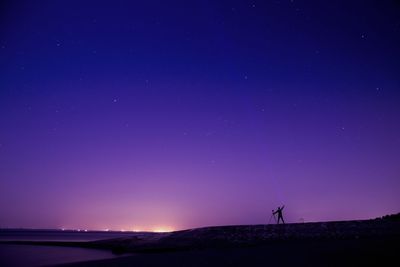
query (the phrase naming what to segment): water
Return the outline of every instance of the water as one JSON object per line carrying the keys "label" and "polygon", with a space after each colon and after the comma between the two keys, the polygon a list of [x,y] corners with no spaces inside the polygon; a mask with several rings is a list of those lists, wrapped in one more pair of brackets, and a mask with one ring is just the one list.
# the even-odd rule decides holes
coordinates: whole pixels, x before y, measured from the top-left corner
{"label": "water", "polygon": [[[103,259],[117,257],[111,251],[71,247],[62,247],[22,245],[0,244],[0,266],[4,267],[23,266],[29,267],[67,263],[74,262]],[[48,230],[0,230],[0,241],[51,241],[89,241],[130,236],[133,233],[121,232],[84,232],[70,231]]]}
{"label": "water", "polygon": [[0,266],[5,267],[14,267],[24,266],[29,267],[51,265],[74,262],[104,259],[109,258],[118,257],[109,251],[92,249],[68,247],[35,246],[25,245],[9,245],[0,244]]}
{"label": "water", "polygon": [[134,235],[134,233],[124,232],[116,232],[94,231],[90,231],[86,232],[82,231],[78,232],[79,231],[68,230],[64,231],[60,230],[24,230],[4,229],[0,229],[0,241],[64,241],[92,241],[96,240],[116,238],[121,237],[125,237]]}

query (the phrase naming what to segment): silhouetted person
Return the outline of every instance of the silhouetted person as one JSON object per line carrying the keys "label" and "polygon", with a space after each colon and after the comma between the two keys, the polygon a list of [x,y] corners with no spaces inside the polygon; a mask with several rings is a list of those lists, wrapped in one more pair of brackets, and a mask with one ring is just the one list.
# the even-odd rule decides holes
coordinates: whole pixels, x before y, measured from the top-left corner
{"label": "silhouetted person", "polygon": [[278,207],[276,211],[273,211],[274,216],[276,214],[278,214],[277,224],[279,224],[280,220],[281,220],[283,224],[285,224],[282,213],[282,209],[283,210],[285,206],[283,205],[282,207]]}

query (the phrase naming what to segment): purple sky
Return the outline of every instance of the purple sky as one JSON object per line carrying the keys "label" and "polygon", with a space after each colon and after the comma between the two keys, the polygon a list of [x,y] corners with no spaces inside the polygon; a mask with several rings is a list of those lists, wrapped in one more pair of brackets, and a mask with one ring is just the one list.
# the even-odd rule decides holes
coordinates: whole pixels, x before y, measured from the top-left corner
{"label": "purple sky", "polygon": [[400,33],[400,6],[393,1],[283,1],[170,1],[148,1],[144,4],[137,1],[93,1],[10,1],[0,6],[0,227],[65,228],[131,230],[170,230],[213,225],[267,223],[272,209],[285,203],[284,217],[290,222],[371,218],[400,211]]}

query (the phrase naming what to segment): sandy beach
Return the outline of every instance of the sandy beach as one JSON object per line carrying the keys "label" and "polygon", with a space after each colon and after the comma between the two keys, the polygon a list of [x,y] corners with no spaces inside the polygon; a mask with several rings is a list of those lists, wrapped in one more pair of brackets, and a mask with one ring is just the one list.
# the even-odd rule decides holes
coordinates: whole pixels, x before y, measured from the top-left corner
{"label": "sandy beach", "polygon": [[296,241],[276,242],[272,244],[253,247],[209,249],[203,249],[188,251],[169,252],[159,253],[144,253],[113,259],[109,259],[61,265],[59,266],[161,266],[384,266],[397,261],[397,251],[394,244],[398,244],[399,238],[396,239],[370,239],[348,240],[301,241]]}
{"label": "sandy beach", "polygon": [[124,257],[62,264],[61,266],[267,266],[271,265],[286,266],[380,266],[395,262],[397,255],[396,245],[400,240],[400,222],[398,214],[381,219],[354,221],[324,222],[278,225],[251,225],[206,227],[166,233],[142,233],[126,237],[84,242],[29,242],[17,241],[12,244],[45,245],[79,247],[107,250]]}

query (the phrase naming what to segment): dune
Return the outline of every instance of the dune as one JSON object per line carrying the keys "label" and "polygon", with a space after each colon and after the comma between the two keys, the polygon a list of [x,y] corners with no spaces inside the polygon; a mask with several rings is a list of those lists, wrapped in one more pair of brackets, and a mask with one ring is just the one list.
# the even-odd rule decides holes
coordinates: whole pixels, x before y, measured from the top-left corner
{"label": "dune", "polygon": [[[111,250],[115,253],[126,253],[127,257],[89,262],[69,264],[65,266],[166,266],[230,266],[234,265],[251,266],[264,266],[268,263],[286,266],[361,266],[381,265],[397,259],[397,245],[400,240],[400,214],[369,220],[305,223],[278,225],[241,225],[206,227],[179,231],[168,233],[137,233],[128,237],[85,242],[28,242],[32,245],[47,245],[72,246]],[[12,243],[28,244],[22,241]]]}

